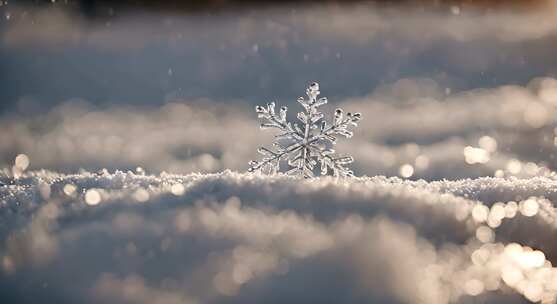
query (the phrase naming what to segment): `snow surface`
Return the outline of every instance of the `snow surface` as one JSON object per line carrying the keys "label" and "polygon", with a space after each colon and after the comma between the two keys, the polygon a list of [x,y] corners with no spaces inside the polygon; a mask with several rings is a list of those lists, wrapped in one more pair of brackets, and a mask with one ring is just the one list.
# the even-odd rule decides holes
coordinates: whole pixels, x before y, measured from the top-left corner
{"label": "snow surface", "polygon": [[365,97],[328,102],[347,111],[361,110],[364,118],[351,141],[339,140],[339,150],[355,156],[352,167],[358,177],[338,180],[330,177],[306,180],[281,175],[273,177],[244,173],[258,146],[273,141],[267,132],[260,132],[251,105],[209,101],[176,100],[159,107],[94,106],[84,101],[70,100],[45,113],[1,115],[0,185],[0,298],[9,303],[36,303],[38,298],[57,303],[360,303],[464,303],[482,301],[493,303],[555,302],[557,295],[557,248],[555,244],[557,185],[555,151],[557,99],[557,79],[539,77],[526,84],[450,93],[432,79],[405,79],[381,87]]}
{"label": "snow surface", "polygon": [[557,296],[557,270],[552,267],[557,258],[555,210],[551,202],[557,199],[557,182],[551,178],[483,178],[472,180],[425,182],[377,176],[345,179],[324,178],[306,180],[280,175],[273,177],[227,171],[215,174],[155,175],[104,171],[69,175],[46,171],[30,171],[15,180],[4,176],[1,181],[7,185],[0,187],[0,216],[1,254],[0,297],[20,303],[35,303],[37,298],[56,303],[265,303],[304,302],[351,303],[367,301],[386,303],[465,303],[482,299],[491,303],[520,303],[542,299],[554,301]]}

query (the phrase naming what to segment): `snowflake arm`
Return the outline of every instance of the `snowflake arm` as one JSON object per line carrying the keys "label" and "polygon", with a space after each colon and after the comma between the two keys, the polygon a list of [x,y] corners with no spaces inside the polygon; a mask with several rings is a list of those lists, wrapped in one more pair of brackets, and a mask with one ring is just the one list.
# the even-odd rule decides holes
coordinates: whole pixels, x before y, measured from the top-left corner
{"label": "snowflake arm", "polygon": [[258,114],[258,118],[262,118],[267,121],[263,123],[259,126],[263,129],[274,128],[281,130],[284,133],[274,136],[278,139],[284,138],[288,138],[291,136],[301,140],[303,137],[302,133],[296,125],[293,127],[291,123],[287,122],[286,119],[287,107],[283,106],[280,111],[278,116],[275,112],[275,102],[267,103],[267,107],[260,106],[256,106],[256,113]]}
{"label": "snowflake arm", "polygon": [[333,125],[327,125],[326,121],[322,121],[320,129],[320,133],[317,134],[310,139],[310,142],[314,142],[325,139],[329,141],[333,144],[337,144],[336,143],[337,138],[333,135],[338,135],[343,136],[347,138],[351,138],[353,136],[353,132],[348,129],[351,126],[357,126],[358,121],[362,118],[360,113],[347,113],[347,117],[343,119],[343,113],[342,109],[336,109],[334,119]]}
{"label": "snowflake arm", "polygon": [[344,176],[342,177],[353,176],[353,171],[346,167],[346,166],[354,161],[353,157],[349,156],[344,156],[336,157],[332,154],[335,154],[333,149],[321,152],[321,175],[326,175],[330,169],[332,171],[334,176],[337,177]]}
{"label": "snowflake arm", "polygon": [[282,107],[278,115],[275,112],[275,103],[270,103],[265,107],[257,105],[256,110],[258,117],[266,121],[261,124],[261,128],[276,128],[282,132],[275,136],[276,140],[273,145],[277,147],[276,151],[265,148],[258,149],[259,153],[263,154],[263,160],[249,162],[249,172],[260,171],[267,171],[274,174],[280,170],[280,161],[286,158],[291,169],[285,173],[309,178],[313,177],[316,165],[320,162],[321,170],[321,175],[326,175],[330,169],[334,176],[352,176],[353,172],[344,165],[354,162],[351,156],[335,156],[334,151],[326,147],[336,143],[336,136],[342,136],[348,138],[353,137],[353,132],[349,130],[349,126],[356,126],[361,117],[360,113],[352,114],[348,112],[345,118],[341,109],[336,109],[332,124],[328,124],[323,120],[324,116],[317,108],[328,102],[327,98],[316,98],[320,94],[318,83],[312,83],[306,91],[308,99],[301,97],[297,100],[305,110],[296,116],[302,125],[288,123],[286,119],[287,107]]}
{"label": "snowflake arm", "polygon": [[[247,172],[253,172],[268,168],[271,173],[278,173],[279,169],[280,160],[286,156],[290,153],[294,153],[302,148],[302,146],[298,144],[294,144],[285,149],[279,146],[277,151],[273,151],[264,147],[259,147],[258,152],[264,156],[262,160],[258,161],[253,160],[249,162],[250,167]],[[274,145],[277,146],[276,142]]]}

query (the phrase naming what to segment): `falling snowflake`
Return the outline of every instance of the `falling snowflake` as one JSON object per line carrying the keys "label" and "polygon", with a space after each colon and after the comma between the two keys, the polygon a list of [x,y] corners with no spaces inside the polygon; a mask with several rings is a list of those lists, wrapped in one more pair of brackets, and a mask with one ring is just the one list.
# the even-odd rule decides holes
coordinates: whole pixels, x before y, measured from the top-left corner
{"label": "falling snowflake", "polygon": [[337,156],[331,146],[335,144],[338,135],[348,138],[353,137],[353,132],[349,130],[349,126],[356,126],[361,117],[360,113],[347,113],[345,118],[342,109],[336,109],[332,125],[321,119],[325,116],[317,108],[327,103],[327,97],[317,98],[320,93],[318,83],[313,83],[306,89],[307,100],[303,97],[299,97],[297,101],[302,105],[305,111],[298,113],[297,118],[301,121],[301,125],[288,122],[286,117],[287,107],[282,107],[277,115],[275,111],[275,103],[270,103],[265,107],[257,105],[256,110],[258,117],[266,121],[260,125],[262,129],[275,128],[280,130],[273,145],[277,148],[276,151],[262,147],[257,150],[263,155],[263,159],[258,161],[250,161],[248,172],[261,171],[273,174],[280,171],[281,160],[286,159],[290,169],[285,173],[309,178],[314,176],[314,168],[320,162],[321,175],[327,175],[330,169],[334,176],[341,177],[352,176],[353,172],[345,166],[353,162],[353,158],[349,156]]}

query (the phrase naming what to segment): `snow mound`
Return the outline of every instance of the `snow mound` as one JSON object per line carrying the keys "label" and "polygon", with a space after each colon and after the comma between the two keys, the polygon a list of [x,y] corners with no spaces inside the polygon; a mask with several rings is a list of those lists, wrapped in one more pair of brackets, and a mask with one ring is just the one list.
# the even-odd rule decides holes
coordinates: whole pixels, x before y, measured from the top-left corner
{"label": "snow mound", "polygon": [[280,175],[272,177],[226,171],[222,173],[179,175],[162,174],[157,176],[118,171],[111,173],[104,171],[71,175],[45,171],[25,172],[18,180],[1,176],[0,197],[0,297],[4,302],[35,303],[38,297],[52,303],[300,303],[304,302],[351,303],[363,302],[396,303],[465,303],[480,300],[492,303],[553,302],[557,297],[557,270],[551,266],[557,260],[556,225],[557,216],[552,203],[557,197],[557,181],[546,177],[525,179],[486,178],[456,181],[410,181],[397,178],[369,177],[343,179],[325,178],[306,180]]}

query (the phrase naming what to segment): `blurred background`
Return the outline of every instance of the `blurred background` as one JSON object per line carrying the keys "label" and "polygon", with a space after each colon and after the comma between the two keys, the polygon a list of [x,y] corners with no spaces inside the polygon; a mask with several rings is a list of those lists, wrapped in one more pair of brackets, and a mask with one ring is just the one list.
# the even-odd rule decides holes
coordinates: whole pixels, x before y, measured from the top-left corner
{"label": "blurred background", "polygon": [[41,168],[66,172],[107,169],[135,170],[138,166],[154,174],[163,171],[178,173],[246,170],[248,160],[256,158],[256,146],[272,141],[272,132],[259,132],[253,106],[271,101],[290,106],[290,117],[299,110],[295,102],[311,81],[318,81],[331,103],[323,110],[330,117],[336,107],[362,112],[364,119],[353,139],[340,142],[338,150],[357,157],[353,167],[358,175],[396,175],[413,179],[448,179],[500,175],[527,176],[549,174],[557,165],[554,155],[557,57],[555,53],[557,38],[557,4],[553,1],[240,1],[110,1],[28,1],[0,0],[0,165],[8,175]]}

